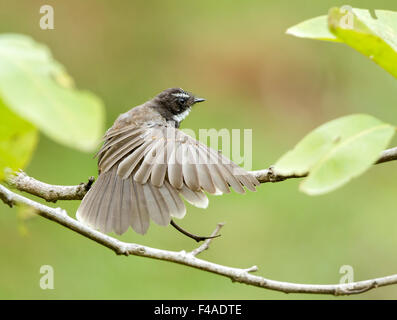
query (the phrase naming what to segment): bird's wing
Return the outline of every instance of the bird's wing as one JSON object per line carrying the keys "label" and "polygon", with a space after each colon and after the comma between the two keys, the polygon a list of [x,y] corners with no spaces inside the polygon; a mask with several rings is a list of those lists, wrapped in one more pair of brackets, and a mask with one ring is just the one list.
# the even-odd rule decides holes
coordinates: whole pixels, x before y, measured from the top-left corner
{"label": "bird's wing", "polygon": [[106,132],[104,145],[98,153],[98,158],[100,173],[96,182],[85,196],[77,212],[77,218],[90,226],[103,232],[113,231],[119,234],[124,233],[130,225],[137,232],[141,234],[146,233],[151,219],[158,224],[165,226],[169,224],[172,217],[182,218],[186,212],[185,203],[181,200],[180,194],[190,203],[201,208],[207,207],[208,199],[202,190],[213,194],[230,192],[230,185],[238,192],[245,193],[244,186],[251,190],[255,190],[255,186],[259,184],[256,178],[214,150],[199,142],[177,129],[161,125],[150,125],[143,127],[135,127],[131,126]]}
{"label": "bird's wing", "polygon": [[135,181],[143,185],[149,182],[156,187],[161,187],[166,181],[177,190],[182,190],[184,186],[193,191],[199,191],[203,190],[211,194],[230,193],[230,185],[237,193],[245,193],[244,186],[253,192],[259,183],[255,177],[216,151],[191,137],[182,131],[170,126],[160,125],[152,125],[148,127],[132,127],[110,132],[107,134],[105,143],[99,153],[99,165],[101,172],[107,172],[117,166],[117,175],[123,179],[127,179],[132,176]]}

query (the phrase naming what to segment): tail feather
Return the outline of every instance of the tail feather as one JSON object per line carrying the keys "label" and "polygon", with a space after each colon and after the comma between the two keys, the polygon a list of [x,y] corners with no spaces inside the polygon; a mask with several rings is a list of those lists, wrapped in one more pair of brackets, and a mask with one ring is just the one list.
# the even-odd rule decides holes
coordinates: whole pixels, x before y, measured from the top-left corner
{"label": "tail feather", "polygon": [[165,187],[158,188],[158,189],[166,203],[168,207],[168,209],[172,216],[180,219],[184,217],[186,213],[186,208],[182,200],[178,194],[178,192],[167,182],[165,182],[163,186]]}
{"label": "tail feather", "polygon": [[114,197],[114,192],[116,185],[117,180],[112,176],[111,176],[108,184],[101,198],[98,203],[98,210],[96,219],[95,224],[100,231],[107,233],[111,231],[111,222],[112,224],[111,213],[112,205]]}
{"label": "tail feather", "polygon": [[[150,223],[146,200],[144,193],[143,186],[140,184],[132,181],[132,185],[134,189],[135,197],[135,204],[136,206],[132,212],[133,217],[132,222],[132,227],[136,232],[141,234],[145,234],[148,228]],[[133,180],[133,178],[130,179]]]}
{"label": "tail feather", "polygon": [[110,220],[107,224],[112,231],[113,229],[116,234],[122,234],[121,229],[122,229],[121,225],[122,215],[123,214],[122,209],[123,198],[124,181],[119,181],[121,182],[115,183],[115,187],[113,192],[113,196],[111,200],[110,209],[108,215],[108,217]]}
{"label": "tail feather", "polygon": [[100,206],[100,201],[103,196],[103,192],[106,191],[106,186],[108,185],[110,178],[110,174],[104,174],[99,176],[95,184],[91,188],[85,196],[76,214],[77,219],[94,228],[97,219],[99,204]]}
{"label": "tail feather", "polygon": [[128,229],[129,225],[130,227],[132,223],[132,215],[131,210],[132,206],[131,189],[131,184],[129,180],[130,179],[126,180],[123,180],[123,185],[121,193],[122,194],[120,212],[120,217],[118,226],[118,230],[115,225],[114,227],[117,234],[121,234],[125,233]]}
{"label": "tail feather", "polygon": [[126,179],[122,179],[117,173],[117,166],[109,171],[100,174],[96,182],[85,196],[81,203],[76,215],[78,220],[96,229],[106,233],[114,231],[117,234],[124,234],[130,225],[137,233],[146,234],[151,219],[156,223],[164,226],[170,223],[171,216],[182,218],[187,211],[178,190],[174,189],[168,182],[159,187],[154,186],[149,182],[145,184],[141,184],[135,181],[132,176]]}
{"label": "tail feather", "polygon": [[209,201],[207,197],[204,193],[203,191],[193,191],[189,189],[185,184],[180,191],[181,195],[182,194],[186,201],[195,206],[199,208],[206,208],[208,207],[208,203]]}
{"label": "tail feather", "polygon": [[157,187],[152,186],[148,184],[143,185],[145,197],[150,218],[156,223],[162,226],[167,226],[170,222],[170,215],[167,204],[165,203],[164,199],[159,192]]}

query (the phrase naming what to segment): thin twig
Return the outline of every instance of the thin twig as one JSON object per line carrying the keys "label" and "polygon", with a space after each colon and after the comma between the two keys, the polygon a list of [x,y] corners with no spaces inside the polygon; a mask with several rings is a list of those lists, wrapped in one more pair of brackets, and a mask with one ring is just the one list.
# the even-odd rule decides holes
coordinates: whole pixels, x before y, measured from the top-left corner
{"label": "thin twig", "polygon": [[182,228],[178,225],[172,220],[171,219],[170,223],[175,229],[183,234],[188,237],[195,240],[196,242],[200,242],[205,240],[209,240],[213,238],[219,237],[221,235],[207,236],[198,236],[187,231]]}
{"label": "thin twig", "polygon": [[224,225],[224,223],[218,223],[217,226],[208,239],[206,239],[202,245],[190,252],[191,255],[196,256],[202,252],[208,249],[210,244],[214,238],[215,238],[221,235],[218,234],[220,230]]}

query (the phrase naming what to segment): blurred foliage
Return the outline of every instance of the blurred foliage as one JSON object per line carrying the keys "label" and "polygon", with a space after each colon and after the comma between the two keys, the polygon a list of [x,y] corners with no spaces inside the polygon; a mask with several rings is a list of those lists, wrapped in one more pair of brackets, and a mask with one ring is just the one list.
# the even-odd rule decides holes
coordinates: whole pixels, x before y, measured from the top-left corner
{"label": "blurred foliage", "polygon": [[299,188],[306,193],[312,195],[324,194],[344,185],[353,178],[368,170],[379,157],[380,153],[387,147],[395,132],[395,127],[384,123],[368,115],[358,114],[339,118],[322,125],[307,135],[294,149],[283,156],[275,165],[275,170],[285,175],[300,175],[309,174],[302,182]]}
{"label": "blurred foliage", "polygon": [[334,8],[330,9],[328,16],[322,16],[308,20],[288,29],[286,33],[305,38],[343,42],[366,56],[378,64],[387,71],[397,78],[397,12],[382,10],[375,10],[373,18],[369,10],[353,8],[344,6],[340,8]]}
{"label": "blurred foliage", "polygon": [[[33,152],[37,138],[35,126],[57,142],[85,151],[92,151],[96,148],[103,133],[104,112],[102,103],[97,97],[87,92],[79,92],[73,89],[73,81],[60,64],[53,60],[49,51],[45,46],[37,44],[29,37],[17,34],[2,34],[0,38],[0,97],[3,102],[1,111],[6,114],[0,118],[2,130],[6,131],[7,135],[2,135],[2,145],[7,144],[7,148],[2,147],[2,155],[0,163],[0,180],[5,168],[9,167],[14,169],[23,167]],[[11,109],[16,115],[5,109]],[[12,130],[7,130],[7,126]],[[16,137],[20,137],[18,142]]]}
{"label": "blurred foliage", "polygon": [[[194,109],[182,126],[196,130],[200,128],[253,128],[253,169],[265,168],[272,164],[310,130],[331,119],[354,113],[366,113],[393,123],[397,117],[395,79],[355,51],[324,42],[304,41],[286,36],[284,31],[290,26],[346,2],[337,0],[267,1],[261,0],[211,1],[121,1],[55,1],[0,1],[0,31],[26,34],[50,47],[55,57],[67,67],[79,87],[84,87],[105,99],[108,127],[120,113],[145,101],[165,88],[178,86],[204,97],[208,101]],[[218,221],[226,222],[221,235],[201,257],[211,261],[237,267],[259,266],[258,274],[274,279],[303,283],[337,283],[342,275],[338,273],[342,265],[353,265],[355,281],[396,273],[397,261],[395,254],[397,216],[395,199],[397,174],[395,161],[374,167],[345,187],[320,197],[309,197],[297,191],[298,180],[260,186],[258,192],[243,196],[233,193],[220,197],[211,196],[209,209],[203,210],[190,206],[181,226],[195,233],[210,233]],[[0,263],[0,298],[51,299],[105,299],[322,299],[331,297],[311,295],[288,295],[233,283],[221,277],[170,263],[133,257],[120,257],[105,248],[45,219],[29,219],[23,222],[29,232],[23,237],[18,232],[19,219],[14,210],[0,205]],[[55,184],[77,184],[96,174],[97,168],[92,156],[58,144],[44,137],[40,139],[36,154],[25,171],[36,178]],[[169,250],[192,250],[197,244],[171,229],[152,225],[144,238],[130,230],[120,239]],[[55,30],[41,30],[39,8],[43,4],[53,5],[55,14]],[[41,265],[54,266],[55,290],[43,290],[39,287]],[[348,1],[351,6],[397,10],[397,4],[394,0]],[[368,292],[353,298],[393,298],[397,293],[397,287],[391,286]],[[73,216],[79,202],[61,201],[55,205],[66,209]]]}
{"label": "blurred foliage", "polygon": [[37,144],[38,136],[36,128],[28,122],[17,115],[10,110],[0,101],[0,159],[0,180],[4,178],[5,173],[4,168],[8,168],[12,170],[16,170],[25,166],[28,162]]}

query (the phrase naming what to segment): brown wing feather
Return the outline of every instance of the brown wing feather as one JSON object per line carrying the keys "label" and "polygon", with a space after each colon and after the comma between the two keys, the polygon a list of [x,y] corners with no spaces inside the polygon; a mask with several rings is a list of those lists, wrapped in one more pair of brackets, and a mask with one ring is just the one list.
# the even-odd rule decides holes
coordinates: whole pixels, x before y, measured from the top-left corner
{"label": "brown wing feather", "polygon": [[108,131],[104,145],[98,153],[98,161],[100,172],[97,181],[84,198],[77,212],[78,219],[97,229],[106,232],[114,231],[119,234],[124,233],[130,225],[137,232],[141,234],[146,233],[151,219],[159,225],[168,225],[172,216],[182,218],[186,212],[186,208],[180,196],[184,197],[187,202],[204,209],[208,204],[208,199],[203,191],[214,194],[230,192],[230,187],[240,193],[245,193],[244,186],[253,191],[259,183],[256,178],[216,151],[199,142],[177,129],[163,125],[147,127],[131,127]]}

